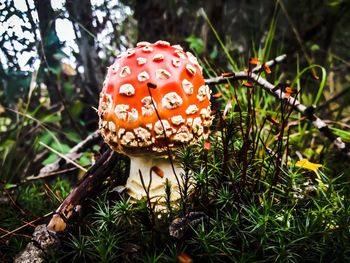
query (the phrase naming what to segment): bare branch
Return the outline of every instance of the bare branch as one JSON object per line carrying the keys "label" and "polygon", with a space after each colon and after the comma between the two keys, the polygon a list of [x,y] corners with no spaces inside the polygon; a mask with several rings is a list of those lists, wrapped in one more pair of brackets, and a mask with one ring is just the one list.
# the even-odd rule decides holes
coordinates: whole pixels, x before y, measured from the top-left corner
{"label": "bare branch", "polygon": [[[29,263],[36,262],[45,262],[45,256],[49,250],[57,249],[60,243],[57,233],[66,230],[67,222],[80,207],[83,201],[101,186],[110,173],[105,171],[109,171],[115,163],[117,154],[108,149],[101,157],[86,173],[81,181],[70,193],[54,213],[51,212],[45,216],[53,215],[48,225],[41,225],[37,226],[32,236],[32,240],[28,244],[24,250],[19,253],[15,260],[16,263],[25,262]],[[5,234],[7,235],[11,234],[15,231]]]}
{"label": "bare branch", "polygon": [[[310,107],[307,107],[304,105],[294,97],[288,95],[280,89],[259,75],[253,72],[240,71],[240,72],[233,73],[227,76],[221,76],[204,80],[206,81],[204,83],[213,85],[217,84],[226,83],[230,80],[248,80],[254,82],[258,84],[264,89],[272,94],[276,97],[292,107],[304,115],[307,119],[311,121],[314,126],[339,150],[346,154],[347,157],[350,158],[350,147],[345,144],[340,137],[336,136],[325,122],[316,115],[314,113],[314,108]],[[283,55],[276,58],[275,60],[267,62],[271,65],[275,65],[273,64],[281,61],[287,56]],[[261,68],[257,67],[253,69],[255,72],[260,70]]]}
{"label": "bare branch", "polygon": [[262,70],[264,65],[267,65],[268,67],[272,67],[277,64],[280,63],[288,57],[286,56],[288,55],[285,54],[281,55],[272,60],[269,61],[264,64],[259,65],[252,69],[253,74],[254,73],[258,72]]}
{"label": "bare branch", "polygon": [[47,226],[48,229],[55,232],[60,232],[65,230],[67,221],[74,213],[79,207],[84,199],[89,196],[93,192],[100,187],[103,182],[108,176],[111,173],[107,172],[114,164],[117,154],[108,149],[96,163],[92,166],[90,168],[84,176],[80,183],[75,187],[58,208]]}
{"label": "bare branch", "polygon": [[[235,80],[240,77],[243,79],[248,79],[246,78],[242,78],[242,77],[246,75],[246,72],[236,72],[238,73],[232,72],[232,74],[230,74],[227,76],[224,75],[208,79],[205,80],[205,83],[208,84],[218,84],[227,83],[227,80],[230,79]],[[264,65],[267,65],[268,67],[272,67],[278,63],[284,62],[282,61],[285,60],[287,56],[288,55],[284,54],[282,55],[281,55],[272,60],[267,61],[265,64],[259,65],[255,67],[251,70],[251,73],[255,73],[260,71],[262,70]]]}
{"label": "bare branch", "polygon": [[43,224],[36,227],[32,236],[32,239],[23,250],[18,254],[14,260],[15,263],[43,263],[47,261],[47,251],[55,249],[60,245],[60,241],[58,237],[55,233],[50,232],[44,224]]}

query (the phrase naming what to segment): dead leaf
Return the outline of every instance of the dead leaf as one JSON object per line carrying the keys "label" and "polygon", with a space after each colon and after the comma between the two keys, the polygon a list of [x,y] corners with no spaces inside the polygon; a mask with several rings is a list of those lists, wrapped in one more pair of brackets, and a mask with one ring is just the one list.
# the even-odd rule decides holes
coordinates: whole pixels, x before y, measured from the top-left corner
{"label": "dead leaf", "polygon": [[319,179],[320,178],[318,169],[324,166],[321,164],[313,163],[306,159],[302,159],[302,160],[297,161],[295,165],[297,167],[302,168],[315,172],[315,173]]}
{"label": "dead leaf", "polygon": [[192,263],[193,261],[191,257],[187,254],[183,252],[180,254],[179,254],[177,258],[180,263]]}
{"label": "dead leaf", "polygon": [[249,88],[253,87],[253,83],[249,81],[245,81],[247,80],[243,81],[242,85]]}
{"label": "dead leaf", "polygon": [[225,72],[220,75],[225,78],[236,76],[235,75],[235,73],[233,72]]}
{"label": "dead leaf", "polygon": [[208,151],[211,149],[211,145],[210,141],[205,141],[204,144],[204,148],[207,152]]}
{"label": "dead leaf", "polygon": [[220,98],[224,95],[220,92],[213,94],[212,97],[218,99],[216,98]]}
{"label": "dead leaf", "polygon": [[152,171],[156,173],[159,177],[163,178],[164,176],[164,171],[157,166],[153,166],[151,169]]}
{"label": "dead leaf", "polygon": [[249,60],[249,64],[253,65],[257,66],[256,65],[260,64],[260,62],[258,58],[250,58]]}
{"label": "dead leaf", "polygon": [[264,65],[263,63],[263,67],[264,71],[268,74],[271,74],[271,70],[269,66],[265,63]]}

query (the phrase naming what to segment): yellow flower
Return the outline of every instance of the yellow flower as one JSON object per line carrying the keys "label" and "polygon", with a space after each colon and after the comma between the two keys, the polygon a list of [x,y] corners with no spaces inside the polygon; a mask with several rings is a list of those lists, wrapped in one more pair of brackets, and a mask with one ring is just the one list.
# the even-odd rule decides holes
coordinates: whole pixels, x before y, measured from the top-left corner
{"label": "yellow flower", "polygon": [[318,169],[323,166],[323,165],[311,162],[306,159],[303,159],[296,162],[295,166],[301,168],[307,169],[313,171],[317,175],[318,179],[320,179],[320,175],[319,174]]}

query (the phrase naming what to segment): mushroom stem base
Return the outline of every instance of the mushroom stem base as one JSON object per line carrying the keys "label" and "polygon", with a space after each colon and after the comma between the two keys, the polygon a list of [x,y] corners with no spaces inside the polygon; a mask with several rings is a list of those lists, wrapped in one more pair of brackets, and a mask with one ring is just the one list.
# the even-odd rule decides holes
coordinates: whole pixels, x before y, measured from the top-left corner
{"label": "mushroom stem base", "polygon": [[[167,198],[165,188],[167,180],[171,190],[170,201],[172,202],[180,199],[179,183],[182,187],[182,183],[181,174],[185,173],[176,161],[173,161],[174,171],[169,159],[162,158],[142,157],[130,157],[131,161],[130,170],[130,175],[127,181],[126,186],[129,195],[134,199],[139,200],[147,196],[147,191],[152,203],[165,203]],[[142,181],[141,179],[140,172],[142,176]],[[176,176],[174,173],[175,169]]]}

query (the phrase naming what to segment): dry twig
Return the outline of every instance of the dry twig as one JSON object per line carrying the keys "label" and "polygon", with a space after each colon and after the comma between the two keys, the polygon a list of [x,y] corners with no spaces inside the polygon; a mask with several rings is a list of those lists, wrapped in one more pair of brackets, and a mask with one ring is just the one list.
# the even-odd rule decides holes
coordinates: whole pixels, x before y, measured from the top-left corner
{"label": "dry twig", "polygon": [[[294,97],[288,95],[279,88],[274,85],[254,72],[260,71],[262,66],[256,66],[253,70],[249,72],[243,71],[233,73],[227,76],[226,75],[212,78],[205,80],[205,83],[211,85],[226,83],[230,80],[232,81],[241,80],[246,80],[254,82],[259,85],[264,89],[272,94],[276,97],[292,107],[304,115],[307,119],[311,121],[314,126],[339,150],[343,152],[350,159],[350,147],[343,142],[341,138],[336,136],[331,130],[325,121],[324,121],[316,115],[314,113],[314,107],[307,107]],[[282,55],[273,60],[265,63],[270,66],[283,61],[286,57],[285,55]]]}
{"label": "dry twig", "polygon": [[117,154],[108,149],[96,163],[87,171],[82,180],[71,192],[66,198],[55,212],[47,227],[50,230],[56,232],[60,232],[65,230],[68,219],[70,218],[79,207],[84,199],[89,196],[93,192],[100,187],[104,180],[108,177],[109,173],[109,169],[114,165]]}
{"label": "dry twig", "polygon": [[[57,248],[59,244],[59,240],[56,233],[64,231],[67,225],[67,221],[72,217],[75,211],[77,211],[83,201],[97,189],[99,188],[104,181],[109,176],[109,171],[115,163],[117,154],[108,149],[94,165],[90,167],[81,181],[70,193],[54,213],[48,225],[39,225],[35,230],[33,234],[32,240],[20,254],[16,258],[15,262],[45,262],[45,257],[48,250]],[[8,235],[13,232],[5,234]]]}

